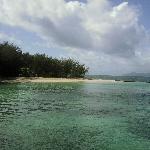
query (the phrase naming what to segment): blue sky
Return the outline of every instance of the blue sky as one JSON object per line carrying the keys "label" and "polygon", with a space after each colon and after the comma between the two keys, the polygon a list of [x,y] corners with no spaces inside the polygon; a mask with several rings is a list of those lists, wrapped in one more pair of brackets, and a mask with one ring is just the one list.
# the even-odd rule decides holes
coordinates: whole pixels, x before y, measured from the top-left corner
{"label": "blue sky", "polygon": [[[150,29],[150,21],[149,17],[150,13],[150,1],[148,0],[128,0],[129,4],[130,5],[134,5],[140,8],[141,10],[141,16],[140,17],[141,23],[143,23],[146,28],[149,29]],[[124,0],[112,0],[114,4],[118,4],[122,2]]]}
{"label": "blue sky", "polygon": [[[37,53],[45,53],[50,56],[57,57],[71,57],[80,61],[90,67],[90,74],[122,74],[130,72],[150,72],[149,66],[150,64],[150,49],[148,44],[150,39],[150,21],[149,16],[150,4],[150,0],[128,0],[128,4],[126,0],[82,0],[82,1],[58,0],[54,1],[50,0],[44,0],[46,1],[38,0],[36,2],[33,0],[22,1],[24,0],[11,0],[13,1],[5,0],[0,0],[1,4],[0,9],[2,10],[0,13],[0,41],[9,41],[15,43],[21,47],[24,52]],[[21,7],[26,4],[26,8]]]}

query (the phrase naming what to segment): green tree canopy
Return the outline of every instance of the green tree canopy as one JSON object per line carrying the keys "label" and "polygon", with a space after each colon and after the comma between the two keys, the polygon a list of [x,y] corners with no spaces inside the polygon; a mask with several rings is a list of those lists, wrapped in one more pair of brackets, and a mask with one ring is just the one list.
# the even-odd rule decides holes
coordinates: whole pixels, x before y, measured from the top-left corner
{"label": "green tree canopy", "polygon": [[51,77],[58,77],[73,78],[77,78],[84,77],[87,72],[88,72],[88,68],[83,64],[81,64],[77,61],[70,58],[68,59],[59,59],[46,56],[48,55],[42,54],[38,54],[32,55],[28,53],[23,53],[21,49],[17,46],[13,44],[11,44],[7,42],[2,42],[4,43],[0,43],[0,76],[3,77],[8,77],[27,76],[32,76]]}

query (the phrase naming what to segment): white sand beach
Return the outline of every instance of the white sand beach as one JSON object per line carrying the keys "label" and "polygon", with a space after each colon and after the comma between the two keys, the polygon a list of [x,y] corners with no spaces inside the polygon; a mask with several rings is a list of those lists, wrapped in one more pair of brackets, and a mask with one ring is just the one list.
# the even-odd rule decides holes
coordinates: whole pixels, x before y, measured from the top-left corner
{"label": "white sand beach", "polygon": [[92,79],[92,80],[80,78],[79,79],[65,78],[51,78],[35,77],[28,77],[30,78],[24,77],[19,77],[17,78],[8,80],[4,80],[1,82],[16,83],[25,83],[29,82],[34,83],[52,83],[59,82],[61,83],[66,82],[70,83],[68,82],[78,82],[93,83],[108,83],[123,82],[121,81],[110,80],[96,79]]}

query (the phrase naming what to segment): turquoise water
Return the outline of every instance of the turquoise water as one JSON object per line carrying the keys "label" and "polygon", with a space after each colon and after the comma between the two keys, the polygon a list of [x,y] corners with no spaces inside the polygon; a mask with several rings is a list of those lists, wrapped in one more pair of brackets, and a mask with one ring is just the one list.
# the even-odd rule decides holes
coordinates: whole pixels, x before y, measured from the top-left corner
{"label": "turquoise water", "polygon": [[0,150],[79,150],[150,150],[150,84],[146,83],[137,83],[111,83],[107,84],[75,83],[44,83],[4,84],[0,84]]}

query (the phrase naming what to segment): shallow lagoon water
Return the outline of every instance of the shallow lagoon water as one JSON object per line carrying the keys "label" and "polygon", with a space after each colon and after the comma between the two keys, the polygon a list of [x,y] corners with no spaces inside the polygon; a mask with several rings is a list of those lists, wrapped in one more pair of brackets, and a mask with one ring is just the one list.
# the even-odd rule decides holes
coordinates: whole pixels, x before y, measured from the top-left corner
{"label": "shallow lagoon water", "polygon": [[3,150],[60,150],[150,150],[150,84],[137,82],[135,83],[99,83],[95,84],[89,83],[29,83],[7,84],[0,84],[0,149]]}

